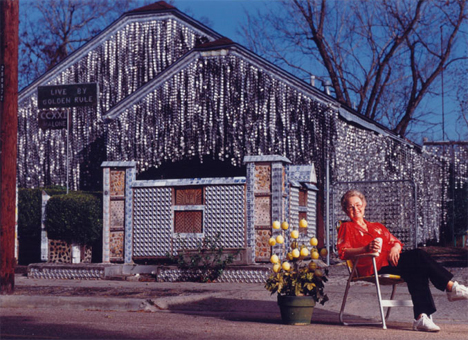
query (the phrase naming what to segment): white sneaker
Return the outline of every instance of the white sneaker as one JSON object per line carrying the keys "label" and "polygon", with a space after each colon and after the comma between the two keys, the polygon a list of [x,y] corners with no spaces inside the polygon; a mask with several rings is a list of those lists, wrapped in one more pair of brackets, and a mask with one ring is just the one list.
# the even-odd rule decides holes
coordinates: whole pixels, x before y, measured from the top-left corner
{"label": "white sneaker", "polygon": [[414,320],[413,325],[413,330],[417,331],[436,332],[440,331],[440,327],[439,327],[432,321],[432,317],[428,317],[425,313],[421,314],[420,318],[416,320]]}
{"label": "white sneaker", "polygon": [[449,301],[466,300],[468,299],[468,288],[465,286],[458,284],[458,282],[454,282],[451,292],[445,292],[447,293],[447,297]]}

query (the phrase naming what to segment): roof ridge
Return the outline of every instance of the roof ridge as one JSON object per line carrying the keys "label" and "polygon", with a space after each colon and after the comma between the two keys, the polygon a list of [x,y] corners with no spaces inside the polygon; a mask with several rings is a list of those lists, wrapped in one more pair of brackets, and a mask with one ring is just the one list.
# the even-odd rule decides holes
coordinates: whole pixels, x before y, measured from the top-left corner
{"label": "roof ridge", "polygon": [[132,10],[126,13],[142,12],[151,11],[161,11],[168,10],[177,9],[177,8],[169,4],[164,1],[158,1],[158,2],[148,5],[138,8]]}
{"label": "roof ridge", "polygon": [[195,46],[195,49],[200,49],[211,48],[230,45],[232,45],[236,43],[229,38],[225,37],[222,37],[216,40],[203,43],[199,45]]}

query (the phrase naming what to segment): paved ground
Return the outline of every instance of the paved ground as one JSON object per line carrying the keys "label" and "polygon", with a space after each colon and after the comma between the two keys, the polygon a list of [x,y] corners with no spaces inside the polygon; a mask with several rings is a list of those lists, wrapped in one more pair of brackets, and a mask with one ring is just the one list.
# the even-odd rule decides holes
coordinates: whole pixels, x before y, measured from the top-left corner
{"label": "paved ground", "polygon": [[[168,283],[95,280],[91,281],[30,279],[21,275],[16,275],[16,290],[14,295],[0,297],[2,320],[14,319],[19,314],[38,313],[42,310],[46,314],[60,315],[72,309],[76,313],[84,313],[89,318],[89,313],[100,312],[115,313],[115,318],[125,318],[125,313],[141,311],[145,311],[142,322],[150,315],[156,315],[158,319],[170,317],[159,313],[173,313],[183,317],[187,325],[195,321],[194,317],[211,324],[215,318],[226,328],[236,330],[230,321],[240,326],[239,322],[246,322],[245,327],[259,330],[273,327],[279,330],[295,330],[301,327],[281,325],[281,320],[275,296],[271,296],[261,284],[227,283]],[[353,339],[372,339],[393,337],[421,339],[466,339],[468,332],[468,301],[449,303],[444,293],[433,289],[434,298],[439,311],[433,315],[435,320],[443,330],[435,335],[411,331],[412,312],[411,308],[400,308],[393,310],[388,323],[389,330],[385,331],[373,326],[346,327],[339,324],[338,317],[344,290],[346,269],[342,266],[331,267],[330,280],[326,286],[326,292],[331,300],[323,306],[317,306],[314,311],[311,327],[314,327],[314,335],[320,330],[326,339],[333,338],[349,338],[345,335],[353,334]],[[346,310],[348,318],[355,320],[376,316],[377,311],[374,286],[366,283],[354,284]],[[468,284],[468,267],[463,268],[449,268],[455,275],[455,279],[464,284]],[[401,287],[398,294],[400,298],[410,298],[405,287]],[[248,331],[238,329],[239,338],[248,338]],[[5,335],[6,328],[2,321],[2,334]],[[231,338],[226,336],[219,337],[219,333],[213,330],[213,335],[218,334],[218,338]],[[384,293],[388,293],[388,287],[384,287]],[[302,330],[298,333],[308,334]]]}

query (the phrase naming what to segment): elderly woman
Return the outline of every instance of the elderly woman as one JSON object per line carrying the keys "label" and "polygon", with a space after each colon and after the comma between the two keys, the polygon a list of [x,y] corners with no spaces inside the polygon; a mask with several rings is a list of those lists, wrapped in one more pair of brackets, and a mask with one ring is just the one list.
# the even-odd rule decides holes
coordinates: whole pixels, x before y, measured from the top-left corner
{"label": "elderly woman", "polygon": [[[451,280],[453,275],[434,260],[423,250],[418,249],[402,252],[403,244],[394,236],[390,233],[386,227],[379,223],[369,222],[364,219],[366,200],[363,194],[355,189],[345,193],[341,200],[342,209],[352,221],[343,223],[339,228],[337,245],[340,258],[344,260],[353,259],[357,254],[381,252],[376,259],[379,274],[394,274],[399,275],[406,281],[413,303],[414,317],[413,330],[436,332],[441,329],[434,323],[431,316],[436,310],[429,286],[429,279],[436,288],[442,291],[446,291],[449,301],[468,300],[468,288]],[[357,268],[359,275],[373,275],[372,259],[366,262],[361,260]],[[377,239],[382,239],[382,243]]]}

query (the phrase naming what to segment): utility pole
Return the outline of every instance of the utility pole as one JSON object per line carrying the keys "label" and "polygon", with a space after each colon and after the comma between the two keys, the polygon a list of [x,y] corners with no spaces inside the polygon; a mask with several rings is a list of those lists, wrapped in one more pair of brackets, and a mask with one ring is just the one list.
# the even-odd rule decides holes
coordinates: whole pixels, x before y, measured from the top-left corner
{"label": "utility pole", "polygon": [[0,287],[0,294],[12,294],[14,290],[15,246],[15,221],[16,199],[16,175],[17,153],[17,124],[18,92],[18,63],[19,21],[19,0],[0,0]]}

